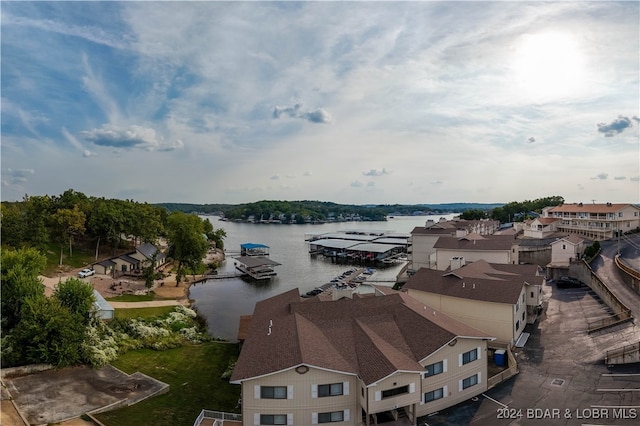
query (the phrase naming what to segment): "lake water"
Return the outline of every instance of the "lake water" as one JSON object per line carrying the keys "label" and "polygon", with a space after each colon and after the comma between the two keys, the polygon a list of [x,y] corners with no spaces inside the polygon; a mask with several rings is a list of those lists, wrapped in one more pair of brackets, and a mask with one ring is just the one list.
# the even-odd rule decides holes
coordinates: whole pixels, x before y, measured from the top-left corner
{"label": "lake water", "polygon": [[[350,265],[336,264],[320,256],[309,256],[305,235],[350,230],[382,231],[409,234],[417,226],[423,226],[428,219],[438,220],[441,216],[451,220],[454,214],[428,216],[398,216],[385,222],[347,222],[311,225],[252,224],[220,221],[218,216],[201,216],[209,219],[215,229],[224,229],[227,235],[225,239],[225,250],[236,253],[229,253],[225,262],[218,270],[220,274],[234,272],[235,268],[232,255],[237,255],[242,243],[260,243],[269,246],[271,259],[282,264],[274,268],[278,275],[266,283],[251,282],[236,278],[210,280],[191,286],[189,295],[200,315],[207,319],[210,335],[236,342],[240,315],[252,315],[256,302],[295,288],[299,289],[302,294],[329,281],[351,267]],[[395,264],[389,267],[378,269],[371,280],[380,285],[392,286],[398,273],[405,264]]]}

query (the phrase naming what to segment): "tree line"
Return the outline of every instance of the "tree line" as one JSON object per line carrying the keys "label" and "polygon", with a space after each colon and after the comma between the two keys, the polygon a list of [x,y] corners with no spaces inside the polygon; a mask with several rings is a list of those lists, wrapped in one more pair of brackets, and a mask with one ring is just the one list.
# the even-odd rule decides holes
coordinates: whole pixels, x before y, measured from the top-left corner
{"label": "tree line", "polygon": [[179,244],[187,244],[185,234],[197,235],[197,246],[206,253],[206,242],[200,241],[203,234],[218,247],[223,249],[225,233],[222,229],[215,230],[209,221],[194,215],[187,215],[181,212],[169,212],[163,207],[128,200],[110,199],[94,197],[70,189],[58,196],[25,196],[21,202],[1,202],[2,226],[1,231],[2,245],[6,247],[31,247],[44,251],[55,245],[59,250],[59,264],[63,263],[63,253],[67,253],[71,258],[75,246],[81,243],[84,247],[92,246],[97,260],[103,254],[99,252],[102,247],[108,247],[107,257],[115,254],[117,249],[126,244],[136,245],[145,242],[155,243],[161,238],[167,239],[170,249],[179,257],[188,250],[181,248]]}
{"label": "tree line", "polygon": [[461,218],[466,220],[483,219],[493,219],[504,223],[522,221],[536,215],[531,213],[540,214],[544,207],[555,206],[560,205],[564,203],[564,198],[560,196],[550,196],[533,200],[517,201],[510,202],[502,206],[495,207],[491,210],[477,209],[470,209],[465,211],[461,214]]}

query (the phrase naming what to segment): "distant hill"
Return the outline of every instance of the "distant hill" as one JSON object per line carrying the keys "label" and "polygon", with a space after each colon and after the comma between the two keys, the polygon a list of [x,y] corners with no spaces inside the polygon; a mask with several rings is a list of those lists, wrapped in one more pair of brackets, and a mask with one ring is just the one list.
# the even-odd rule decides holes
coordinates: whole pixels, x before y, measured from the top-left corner
{"label": "distant hill", "polygon": [[332,218],[351,218],[358,217],[362,220],[384,220],[389,215],[421,215],[445,213],[459,213],[472,209],[489,211],[504,204],[493,203],[489,204],[477,203],[416,204],[411,205],[399,204],[378,204],[350,205],[327,202],[306,200],[302,201],[284,201],[265,200],[257,202],[240,204],[201,204],[179,203],[161,203],[155,205],[165,208],[169,211],[181,211],[187,213],[212,214],[220,214],[231,220],[280,220],[287,223],[306,221],[317,221],[332,220]]}

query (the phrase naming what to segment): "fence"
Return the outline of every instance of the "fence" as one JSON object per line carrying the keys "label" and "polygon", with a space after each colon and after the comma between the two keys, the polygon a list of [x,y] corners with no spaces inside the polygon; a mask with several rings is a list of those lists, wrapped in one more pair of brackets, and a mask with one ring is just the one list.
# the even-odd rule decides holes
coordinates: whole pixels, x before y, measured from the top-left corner
{"label": "fence", "polygon": [[489,378],[487,382],[488,388],[489,390],[498,384],[503,382],[519,373],[519,371],[516,360],[512,353],[510,349],[506,349],[506,353],[508,357],[508,362],[509,368]]}
{"label": "fence", "polygon": [[212,420],[212,422],[208,423],[214,426],[223,425],[225,421],[239,422],[239,424],[242,424],[242,415],[240,414],[229,413],[203,409],[194,423],[194,426],[200,426],[206,420]]}
{"label": "fence", "polygon": [[633,363],[640,361],[640,340],[639,342],[619,348],[607,351],[605,357],[605,364]]}

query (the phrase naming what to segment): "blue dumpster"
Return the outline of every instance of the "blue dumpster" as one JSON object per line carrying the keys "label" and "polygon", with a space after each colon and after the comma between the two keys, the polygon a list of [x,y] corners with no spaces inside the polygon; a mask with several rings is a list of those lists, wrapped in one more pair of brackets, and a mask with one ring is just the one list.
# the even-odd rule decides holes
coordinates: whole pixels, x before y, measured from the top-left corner
{"label": "blue dumpster", "polygon": [[505,365],[505,357],[506,351],[504,350],[496,350],[494,353],[494,362],[496,366],[500,366],[500,367]]}

